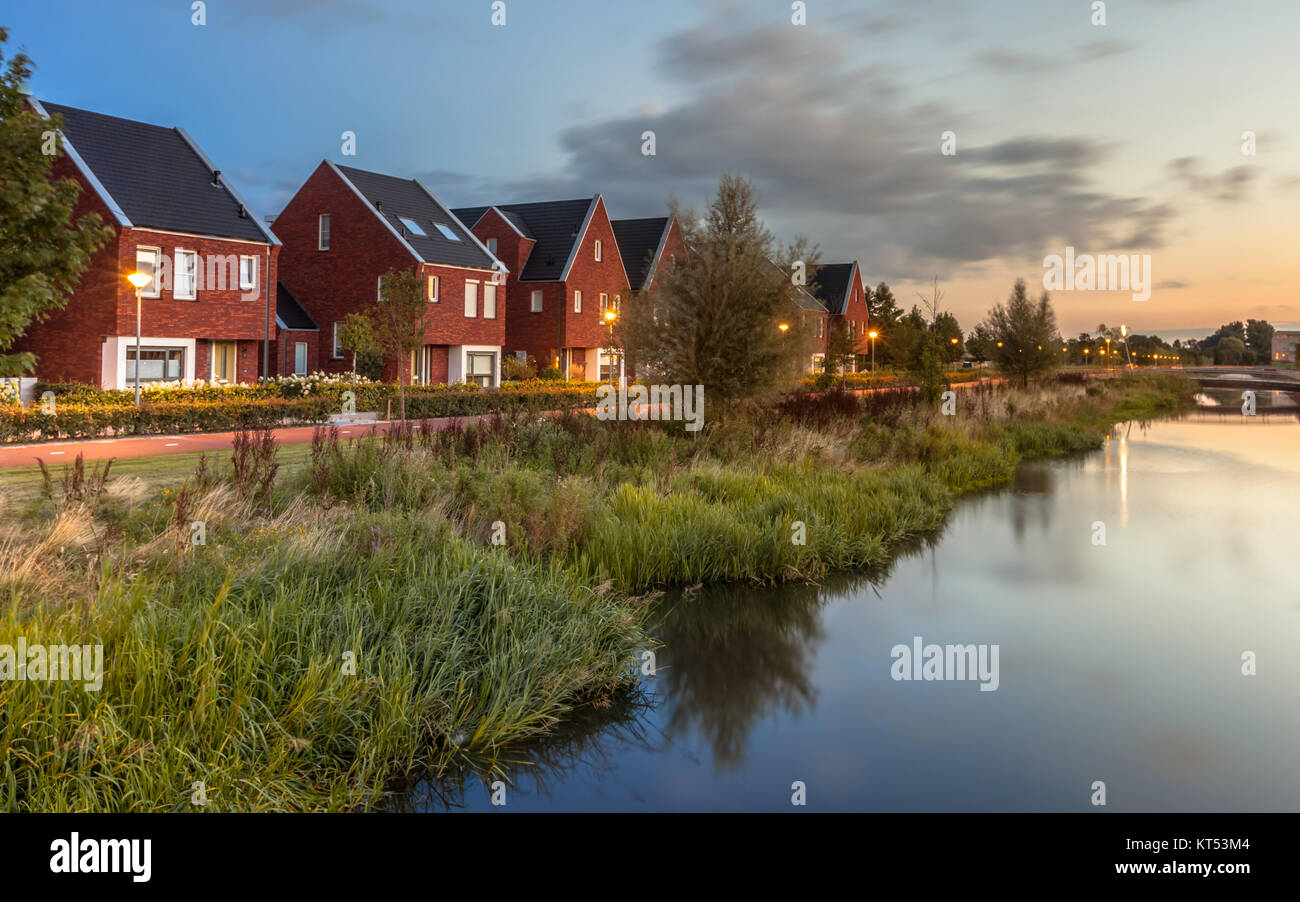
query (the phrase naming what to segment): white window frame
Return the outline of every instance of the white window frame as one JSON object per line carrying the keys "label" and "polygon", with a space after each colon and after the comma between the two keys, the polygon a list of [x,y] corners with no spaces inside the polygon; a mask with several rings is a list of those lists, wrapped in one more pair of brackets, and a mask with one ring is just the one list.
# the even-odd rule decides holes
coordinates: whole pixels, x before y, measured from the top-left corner
{"label": "white window frame", "polygon": [[427,278],[427,298],[430,303],[437,303],[440,299],[439,293],[440,289],[440,277],[435,275],[429,275]]}
{"label": "white window frame", "polygon": [[140,265],[140,256],[143,251],[152,254],[153,262],[147,271],[152,277],[150,283],[141,290],[141,296],[149,298],[159,298],[161,288],[158,275],[159,261],[162,255],[161,247],[140,245],[136,249],[136,271],[144,271]]}
{"label": "white window frame", "polygon": [[574,313],[582,314],[582,290],[574,290],[574,305],[573,309]]}
{"label": "white window frame", "polygon": [[341,322],[335,321],[333,325],[332,359],[338,360],[344,358],[344,350],[340,342],[340,332]]}
{"label": "white window frame", "polygon": [[[497,319],[497,285],[488,281],[483,284],[482,297],[482,318],[487,319]],[[491,311],[489,314],[489,296],[491,299]]]}
{"label": "white window frame", "polygon": [[[294,342],[294,360],[293,371],[295,375],[307,375],[308,349],[308,342]],[[298,356],[300,348],[302,356],[302,364],[301,371],[298,365]]]}
{"label": "white window frame", "polygon": [[330,248],[330,214],[325,213],[318,216],[318,251],[328,251]]}
{"label": "white window frame", "polygon": [[[175,273],[173,293],[173,298],[177,300],[197,300],[198,284],[200,275],[199,266],[199,252],[180,248],[176,248],[174,256],[174,269]],[[181,287],[185,271],[181,262],[183,257],[191,257],[194,262],[193,278],[189,283],[189,293],[181,293]]]}
{"label": "white window frame", "polygon": [[377,302],[383,302],[384,300],[382,293],[382,275],[377,276],[376,298]]}
{"label": "white window frame", "polygon": [[486,244],[488,251],[495,257],[497,252],[498,242],[497,238],[488,238]]}
{"label": "white window frame", "polygon": [[531,292],[531,313],[539,313],[543,312],[544,298],[542,290],[536,289]]}
{"label": "white window frame", "polygon": [[600,293],[599,297],[600,301],[600,313],[603,319],[604,314],[609,308],[609,295],[606,293]]}
{"label": "white window frame", "polygon": [[480,283],[475,280],[466,280],[464,292],[464,314],[465,318],[478,318],[478,288]]}
{"label": "white window frame", "polygon": [[594,243],[594,258],[595,262],[602,262],[602,242],[600,239],[596,239]]}
{"label": "white window frame", "polygon": [[[239,262],[239,288],[243,291],[255,289],[259,286],[259,258],[255,255],[240,255]],[[252,266],[250,279],[246,284],[244,262],[251,261]]]}

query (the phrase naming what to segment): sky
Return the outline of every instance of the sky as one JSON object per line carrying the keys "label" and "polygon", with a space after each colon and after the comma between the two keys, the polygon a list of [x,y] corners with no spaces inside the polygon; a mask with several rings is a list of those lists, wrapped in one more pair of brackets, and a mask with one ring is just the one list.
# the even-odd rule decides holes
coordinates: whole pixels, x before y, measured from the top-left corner
{"label": "sky", "polygon": [[[664,0],[635,4],[597,0],[504,0],[505,24],[493,24],[493,0],[207,0],[200,25],[192,0],[22,0],[0,9],[0,23],[36,63],[30,89],[42,99],[187,130],[261,215],[275,215],[322,159],[423,180],[448,206],[602,196],[614,218],[663,215],[670,197],[701,210],[724,172],[746,174],[759,189],[762,218],[781,241],[807,235],[827,262],[858,261],[869,283],[888,282],[906,307],[937,278],[946,308],[969,329],[1023,277],[1035,295],[1042,290],[1047,255],[1137,255],[1151,291],[1052,290],[1063,336],[1122,322],[1137,333],[1204,334],[1223,322],[1258,317],[1285,327],[1300,322],[1300,305],[1289,272],[1300,187],[1300,133],[1292,87],[1300,83],[1300,4],[1267,0],[1109,0],[1100,25],[1094,0],[805,0],[803,25],[786,0]],[[355,133],[355,156],[343,155],[343,132]],[[642,153],[645,131],[654,131],[655,154]]]}

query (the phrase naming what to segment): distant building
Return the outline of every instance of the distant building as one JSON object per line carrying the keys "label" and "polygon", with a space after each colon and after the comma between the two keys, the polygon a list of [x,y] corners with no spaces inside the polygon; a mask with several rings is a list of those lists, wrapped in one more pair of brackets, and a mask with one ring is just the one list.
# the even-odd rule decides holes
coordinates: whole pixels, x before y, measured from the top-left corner
{"label": "distant building", "polygon": [[1297,343],[1300,342],[1300,331],[1275,331],[1272,342],[1272,363],[1294,364],[1296,360]]}

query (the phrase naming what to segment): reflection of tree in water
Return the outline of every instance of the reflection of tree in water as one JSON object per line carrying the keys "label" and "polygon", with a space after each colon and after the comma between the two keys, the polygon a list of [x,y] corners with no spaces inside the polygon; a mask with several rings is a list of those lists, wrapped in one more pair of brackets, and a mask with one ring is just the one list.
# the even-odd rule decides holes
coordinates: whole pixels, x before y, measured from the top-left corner
{"label": "reflection of tree in water", "polygon": [[670,708],[665,732],[672,737],[696,732],[711,748],[716,769],[733,771],[742,765],[749,736],[762,719],[779,709],[797,717],[815,707],[817,692],[809,674],[815,647],[824,637],[821,612],[828,601],[866,585],[884,582],[896,562],[937,539],[937,534],[901,545],[888,565],[875,571],[831,574],[820,585],[786,584],[771,589],[736,583],[712,586],[691,597],[690,592],[662,602],[659,638],[663,641],[657,678]]}
{"label": "reflection of tree in water", "polygon": [[650,735],[647,713],[654,707],[654,699],[640,689],[618,694],[607,707],[583,706],[572,711],[553,731],[529,742],[503,748],[494,756],[467,755],[445,772],[417,779],[387,807],[396,811],[425,811],[464,808],[467,790],[489,796],[491,782],[502,779],[508,787],[517,787],[523,779],[531,780],[533,795],[551,797],[550,784],[561,785],[576,778],[595,782],[600,774],[614,772],[618,758],[631,748],[654,752],[662,750],[662,739]]}
{"label": "reflection of tree in water", "polygon": [[1013,478],[1012,491],[1008,500],[1010,521],[1017,545],[1022,545],[1030,518],[1036,515],[1042,530],[1046,531],[1050,526],[1055,505],[1051,502],[1055,489],[1057,465],[1082,469],[1083,464],[1081,459],[1049,465],[1038,463],[1018,467]]}
{"label": "reflection of tree in water", "polygon": [[[697,732],[711,747],[715,765],[720,771],[741,766],[750,733],[774,709],[798,715],[814,707],[817,697],[809,673],[815,643],[824,638],[820,615],[827,602],[886,582],[897,562],[938,543],[939,531],[898,544],[888,564],[873,570],[829,574],[820,585],[784,584],[772,588],[723,583],[695,592],[674,592],[659,604],[655,619],[659,640],[656,675],[639,690],[619,695],[608,708],[585,706],[572,712],[554,731],[525,744],[503,749],[494,758],[466,756],[456,767],[415,781],[387,806],[393,810],[420,811],[463,808],[468,791],[488,796],[491,782],[500,779],[512,788],[529,779],[539,796],[552,796],[552,788],[577,779],[593,783],[616,770],[619,759],[630,749],[662,754],[671,743],[669,737]],[[666,701],[669,716],[662,736],[647,714]]]}

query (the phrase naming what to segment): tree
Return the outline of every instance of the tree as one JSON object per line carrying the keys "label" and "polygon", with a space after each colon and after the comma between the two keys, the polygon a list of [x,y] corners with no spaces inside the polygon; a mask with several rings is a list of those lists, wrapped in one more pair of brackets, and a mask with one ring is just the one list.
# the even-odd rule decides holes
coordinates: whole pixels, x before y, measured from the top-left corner
{"label": "tree", "polygon": [[[18,52],[0,74],[0,210],[0,376],[20,376],[33,370],[37,359],[30,353],[8,353],[30,324],[44,321],[52,312],[65,306],[73,289],[90,264],[92,255],[115,234],[94,212],[71,221],[81,186],[76,180],[50,178],[57,152],[62,153],[59,116],[47,120],[31,109],[21,88],[32,72],[30,58]],[[8,30],[0,27],[0,64],[4,63],[3,46],[8,40]]]}
{"label": "tree", "polygon": [[994,344],[993,359],[1004,372],[1021,378],[1022,385],[1027,386],[1030,376],[1050,370],[1058,362],[1060,342],[1054,313],[1048,294],[1045,290],[1037,302],[1030,301],[1023,278],[1017,280],[1007,303],[995,305],[988,315],[985,326]]}
{"label": "tree", "polygon": [[423,279],[412,270],[390,270],[381,277],[380,300],[365,311],[349,314],[340,328],[340,340],[344,347],[359,355],[376,352],[396,361],[399,392],[400,420],[406,420],[403,362],[424,345],[428,304]]}
{"label": "tree", "polygon": [[1234,336],[1220,337],[1214,348],[1214,361],[1216,365],[1238,365],[1242,363],[1246,350],[1245,343],[1240,339]]}
{"label": "tree", "polygon": [[868,289],[865,298],[868,308],[869,323],[874,327],[889,327],[895,325],[902,315],[896,304],[895,299],[889,286],[883,280],[874,290]]}
{"label": "tree", "polygon": [[981,323],[974,327],[965,344],[967,351],[977,363],[982,363],[993,358],[996,345],[991,333],[985,324]]}
{"label": "tree", "polygon": [[963,335],[957,319],[950,313],[944,312],[937,317],[932,326],[938,340],[938,346],[944,363],[952,363],[960,359],[965,350],[963,343]]}
{"label": "tree", "polygon": [[1248,349],[1254,352],[1256,360],[1260,362],[1267,362],[1271,360],[1272,354],[1272,344],[1275,328],[1265,320],[1248,319],[1245,327],[1246,337],[1245,343]]}
{"label": "tree", "polygon": [[639,362],[669,383],[702,384],[710,394],[723,399],[761,395],[784,387],[808,349],[808,337],[801,324],[799,272],[812,284],[819,260],[818,250],[802,238],[782,250],[757,215],[757,193],[751,182],[739,175],[722,175],[716,195],[702,218],[692,212],[674,210],[689,252],[678,257],[656,285],[654,305],[636,304],[621,323],[623,339],[637,349]]}
{"label": "tree", "polygon": [[[941,345],[940,328],[943,317],[948,315],[941,312],[942,292],[939,288],[936,276],[930,295],[917,293],[926,312],[915,305],[908,316],[909,326],[915,335],[908,357],[907,367],[909,375],[916,385],[923,399],[929,403],[937,403],[943,390],[944,374],[944,351]],[[951,322],[957,324],[955,318]]]}
{"label": "tree", "polygon": [[847,324],[841,319],[832,320],[828,332],[824,366],[825,372],[840,373],[847,371],[849,363],[855,359],[857,351],[857,340],[849,331]]}

